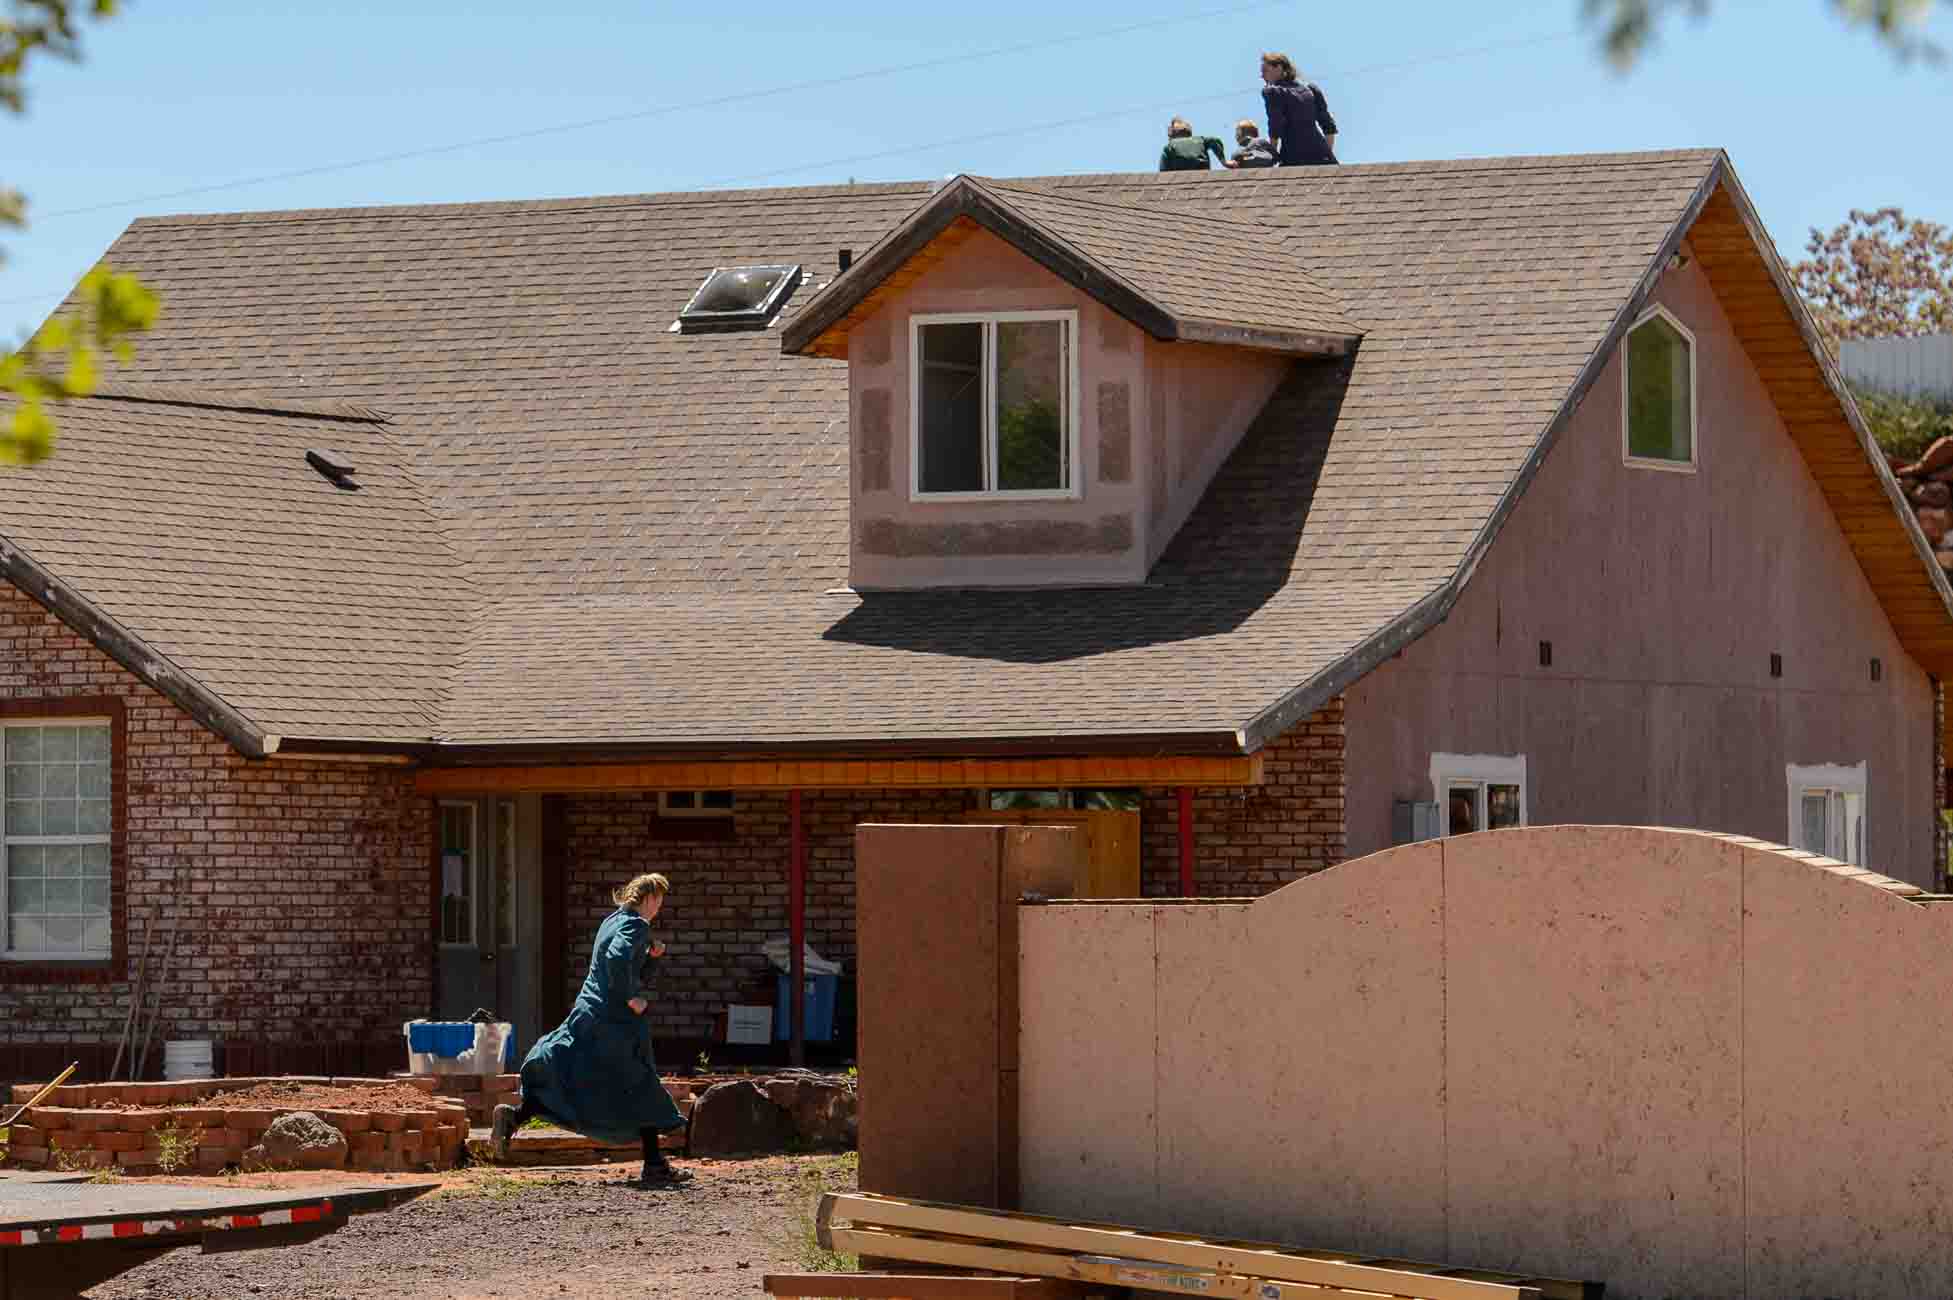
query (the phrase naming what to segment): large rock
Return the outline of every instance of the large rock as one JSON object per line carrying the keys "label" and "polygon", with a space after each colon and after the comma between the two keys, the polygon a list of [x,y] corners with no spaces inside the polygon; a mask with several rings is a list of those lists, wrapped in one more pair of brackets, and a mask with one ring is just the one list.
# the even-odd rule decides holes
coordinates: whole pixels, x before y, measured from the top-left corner
{"label": "large rock", "polygon": [[307,1170],[339,1169],[345,1166],[349,1149],[347,1140],[341,1132],[310,1112],[298,1111],[279,1116],[266,1130],[260,1143],[245,1151],[246,1165]]}
{"label": "large rock", "polygon": [[691,1118],[688,1148],[692,1156],[713,1157],[777,1152],[785,1149],[795,1132],[792,1115],[770,1099],[760,1083],[750,1080],[737,1080],[714,1084],[696,1100]]}

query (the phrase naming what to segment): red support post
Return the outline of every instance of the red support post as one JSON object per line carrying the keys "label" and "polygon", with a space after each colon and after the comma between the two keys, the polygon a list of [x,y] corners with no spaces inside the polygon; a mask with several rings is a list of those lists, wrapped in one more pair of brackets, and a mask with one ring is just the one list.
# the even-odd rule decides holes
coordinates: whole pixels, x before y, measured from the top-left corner
{"label": "red support post", "polygon": [[795,789],[789,793],[791,855],[790,862],[790,985],[791,1063],[797,1067],[805,1065],[805,946],[806,862],[801,790]]}
{"label": "red support post", "polygon": [[1180,893],[1182,897],[1194,897],[1194,841],[1192,812],[1193,792],[1191,787],[1181,786],[1177,790]]}

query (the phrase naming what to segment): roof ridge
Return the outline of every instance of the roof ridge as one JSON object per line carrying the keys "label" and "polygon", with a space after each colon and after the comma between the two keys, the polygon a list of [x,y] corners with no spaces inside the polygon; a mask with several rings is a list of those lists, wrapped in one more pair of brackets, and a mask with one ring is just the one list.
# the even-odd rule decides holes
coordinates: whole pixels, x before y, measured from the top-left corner
{"label": "roof ridge", "polygon": [[1088,203],[1092,206],[1130,212],[1150,217],[1164,217],[1223,227],[1233,231],[1254,232],[1265,236],[1269,233],[1266,227],[1247,222],[1209,214],[1063,193],[1059,190],[1043,188],[1031,183],[1032,178],[1022,178],[1012,181],[1002,181],[989,178],[978,178],[986,181],[992,188],[1005,193],[1027,194],[1060,202]]}
{"label": "roof ridge", "polygon": [[215,391],[189,386],[140,383],[132,384],[102,384],[86,398],[93,399],[194,407],[276,415],[292,415],[385,425],[391,417],[378,409],[354,403],[331,400],[291,399],[250,390],[227,389]]}

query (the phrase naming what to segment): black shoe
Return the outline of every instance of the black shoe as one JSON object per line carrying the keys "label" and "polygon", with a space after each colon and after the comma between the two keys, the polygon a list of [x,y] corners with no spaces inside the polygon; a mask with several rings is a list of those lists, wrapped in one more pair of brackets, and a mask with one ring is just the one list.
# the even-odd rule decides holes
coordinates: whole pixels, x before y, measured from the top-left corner
{"label": "black shoe", "polygon": [[657,1159],[644,1161],[637,1183],[640,1187],[667,1186],[689,1180],[690,1174],[678,1169],[661,1156]]}

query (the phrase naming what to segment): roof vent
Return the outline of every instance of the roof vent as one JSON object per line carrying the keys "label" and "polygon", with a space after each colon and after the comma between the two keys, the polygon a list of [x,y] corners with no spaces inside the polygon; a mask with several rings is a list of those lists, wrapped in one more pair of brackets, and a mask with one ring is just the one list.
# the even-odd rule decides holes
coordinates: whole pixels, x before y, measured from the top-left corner
{"label": "roof vent", "polygon": [[781,264],[714,269],[680,314],[678,322],[683,333],[765,328],[801,282],[801,266]]}
{"label": "roof vent", "polygon": [[358,490],[360,485],[352,479],[357,470],[353,463],[341,453],[324,449],[309,449],[304,453],[307,463],[336,487],[350,491]]}

